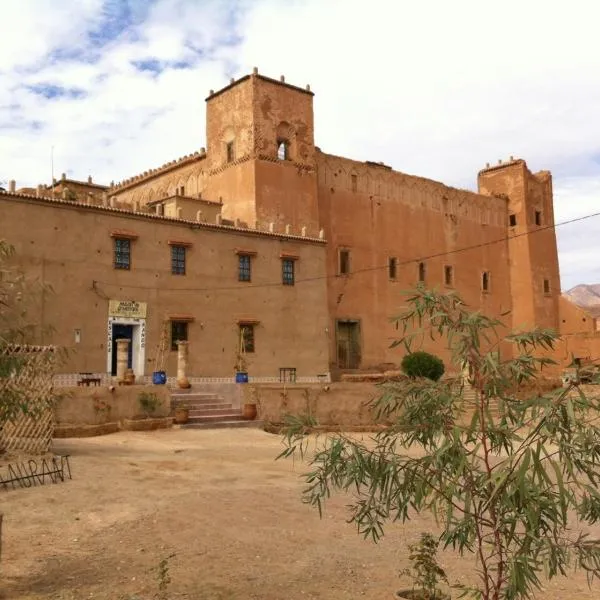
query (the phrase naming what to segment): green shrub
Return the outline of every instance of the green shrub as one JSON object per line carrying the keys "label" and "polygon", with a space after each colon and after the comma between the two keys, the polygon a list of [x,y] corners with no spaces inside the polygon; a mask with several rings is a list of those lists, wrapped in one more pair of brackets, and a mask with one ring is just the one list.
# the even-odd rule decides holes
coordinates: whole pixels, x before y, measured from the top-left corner
{"label": "green shrub", "polygon": [[142,410],[146,416],[150,416],[161,406],[162,402],[155,393],[142,391],[138,395],[138,401]]}
{"label": "green shrub", "polygon": [[440,358],[424,351],[417,351],[409,354],[405,355],[402,361],[401,366],[404,373],[411,378],[422,377],[437,381],[441,378],[445,371],[444,363]]}

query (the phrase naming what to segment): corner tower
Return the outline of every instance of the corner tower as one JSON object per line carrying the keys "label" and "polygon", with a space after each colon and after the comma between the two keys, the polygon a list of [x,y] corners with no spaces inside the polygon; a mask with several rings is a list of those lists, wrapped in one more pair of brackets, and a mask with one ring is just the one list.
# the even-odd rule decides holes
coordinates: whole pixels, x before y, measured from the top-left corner
{"label": "corner tower", "polygon": [[507,201],[507,232],[510,264],[509,268],[512,299],[512,325],[516,330],[536,326],[559,330],[558,306],[560,294],[560,280],[553,207],[552,177],[549,171],[531,173],[524,160],[510,158],[510,162],[487,168],[478,173],[478,187],[481,194],[502,197]]}
{"label": "corner tower", "polygon": [[207,189],[211,199],[223,199],[223,218],[242,221],[252,228],[257,224],[262,230],[272,222],[276,231],[283,231],[288,224],[292,234],[300,235],[304,226],[308,235],[316,235],[319,229],[318,214],[313,109],[313,95],[308,86],[304,89],[286,83],[283,77],[278,80],[259,75],[256,68],[252,74],[233,81],[226,87],[209,95],[207,102],[206,124],[209,179]]}

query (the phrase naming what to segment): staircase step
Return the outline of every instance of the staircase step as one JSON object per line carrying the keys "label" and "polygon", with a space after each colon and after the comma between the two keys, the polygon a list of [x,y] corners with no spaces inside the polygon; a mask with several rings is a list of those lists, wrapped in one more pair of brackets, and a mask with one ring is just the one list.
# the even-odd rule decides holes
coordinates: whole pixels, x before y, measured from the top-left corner
{"label": "staircase step", "polygon": [[233,406],[231,402],[220,402],[218,403],[201,403],[197,404],[193,403],[186,404],[190,411],[204,410],[221,409],[233,409]]}
{"label": "staircase step", "polygon": [[203,404],[212,404],[226,401],[223,397],[216,394],[191,394],[187,395],[171,394],[171,405],[186,404],[186,405]]}
{"label": "staircase step", "polygon": [[237,413],[232,407],[231,404],[224,406],[220,406],[212,408],[200,407],[190,407],[189,414],[189,418],[193,418],[205,416],[225,416]]}
{"label": "staircase step", "polygon": [[232,428],[261,428],[265,425],[263,421],[253,420],[221,420],[223,421],[196,422],[174,426],[183,429],[209,429]]}
{"label": "staircase step", "polygon": [[233,411],[229,411],[223,414],[202,415],[202,416],[189,417],[188,422],[191,423],[209,422],[228,421],[243,420],[242,411],[235,412]]}

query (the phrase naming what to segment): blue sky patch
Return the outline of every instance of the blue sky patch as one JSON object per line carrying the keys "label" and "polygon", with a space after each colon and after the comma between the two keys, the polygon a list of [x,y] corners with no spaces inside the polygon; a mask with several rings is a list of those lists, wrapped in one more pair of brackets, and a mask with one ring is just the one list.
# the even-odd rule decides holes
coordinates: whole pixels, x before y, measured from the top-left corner
{"label": "blue sky patch", "polygon": [[133,61],[131,63],[138,71],[149,72],[157,75],[166,69],[184,69],[193,66],[192,61],[163,61],[153,58],[152,59],[148,59]]}
{"label": "blue sky patch", "polygon": [[74,99],[82,98],[87,95],[84,90],[77,88],[67,88],[51,84],[38,84],[26,86],[26,89],[37,95],[41,96],[47,99],[63,99],[61,98]]}
{"label": "blue sky patch", "polygon": [[137,25],[142,22],[148,12],[156,2],[156,0],[105,0],[102,11],[102,16],[95,28],[88,32],[88,37],[92,46],[97,47],[102,47],[125,34],[130,38],[135,35],[133,29]]}

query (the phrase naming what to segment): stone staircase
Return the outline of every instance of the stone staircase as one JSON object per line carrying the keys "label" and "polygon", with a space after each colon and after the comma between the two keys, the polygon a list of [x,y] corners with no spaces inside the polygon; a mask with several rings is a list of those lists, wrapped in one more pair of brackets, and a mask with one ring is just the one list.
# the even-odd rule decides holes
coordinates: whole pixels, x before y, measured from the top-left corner
{"label": "stone staircase", "polygon": [[[469,384],[465,384],[463,390],[462,395],[464,406],[471,410],[476,410],[476,395],[475,391]],[[499,418],[499,410],[497,406],[491,404],[490,408],[490,412],[494,418]]]}
{"label": "stone staircase", "polygon": [[246,427],[260,427],[262,422],[255,420],[243,420],[241,408],[234,407],[232,403],[227,401],[220,395],[215,393],[201,392],[191,389],[187,390],[176,389],[171,392],[171,410],[173,414],[178,405],[184,404],[189,407],[189,419],[187,423],[177,427],[193,429],[235,428]]}

